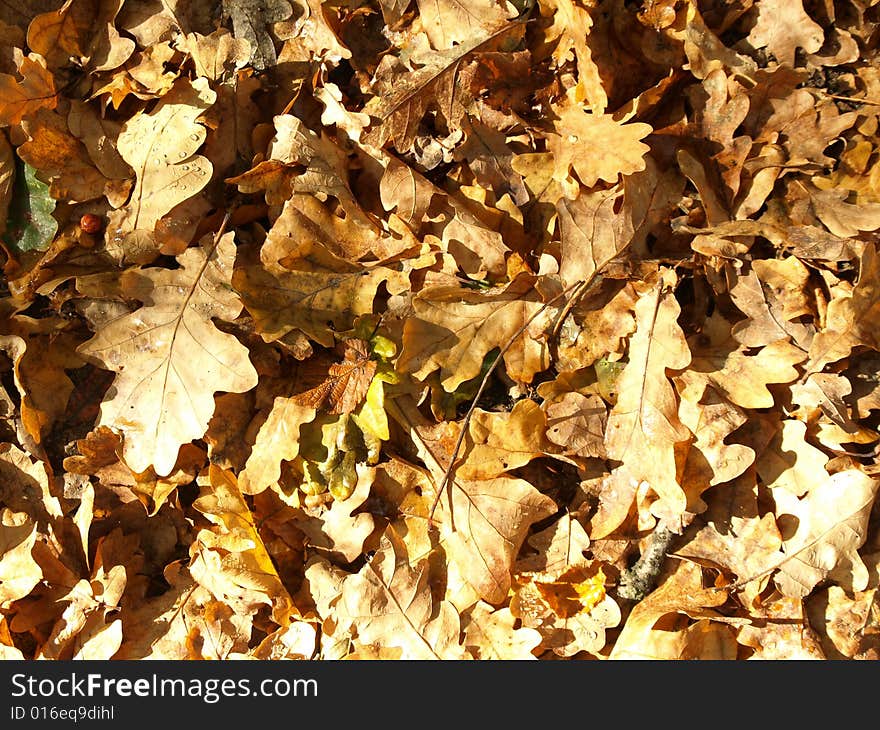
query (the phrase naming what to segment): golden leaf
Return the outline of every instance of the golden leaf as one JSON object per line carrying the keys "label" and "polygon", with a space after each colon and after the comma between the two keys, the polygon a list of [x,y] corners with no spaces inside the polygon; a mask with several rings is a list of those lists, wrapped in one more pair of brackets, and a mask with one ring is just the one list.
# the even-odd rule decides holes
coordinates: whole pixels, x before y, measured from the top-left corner
{"label": "golden leaf", "polygon": [[200,495],[192,505],[214,525],[213,529],[200,530],[191,548],[190,572],[197,582],[209,590],[220,601],[233,606],[237,613],[247,614],[262,603],[271,606],[273,622],[283,627],[298,613],[257,530],[254,517],[238,488],[234,474],[211,465]]}

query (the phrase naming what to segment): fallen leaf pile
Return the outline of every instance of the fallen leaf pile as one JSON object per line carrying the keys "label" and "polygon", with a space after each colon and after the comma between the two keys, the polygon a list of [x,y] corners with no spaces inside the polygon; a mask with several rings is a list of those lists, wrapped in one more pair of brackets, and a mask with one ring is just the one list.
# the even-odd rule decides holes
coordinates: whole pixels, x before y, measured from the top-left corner
{"label": "fallen leaf pile", "polygon": [[0,4],[0,329],[0,657],[52,659],[880,659],[880,233],[880,5],[875,1],[717,0],[333,0],[196,0],[15,0]]}

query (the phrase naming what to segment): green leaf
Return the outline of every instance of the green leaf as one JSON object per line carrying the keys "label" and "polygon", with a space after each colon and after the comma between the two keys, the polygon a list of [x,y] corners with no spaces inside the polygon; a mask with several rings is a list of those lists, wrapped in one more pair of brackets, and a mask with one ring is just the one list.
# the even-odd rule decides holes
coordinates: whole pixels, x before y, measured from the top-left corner
{"label": "green leaf", "polygon": [[3,239],[6,244],[20,252],[24,252],[37,250],[42,251],[46,250],[57,233],[58,223],[52,216],[56,203],[49,193],[49,186],[37,179],[35,169],[23,162],[16,161],[16,178],[13,188],[12,200],[9,207],[7,226]]}

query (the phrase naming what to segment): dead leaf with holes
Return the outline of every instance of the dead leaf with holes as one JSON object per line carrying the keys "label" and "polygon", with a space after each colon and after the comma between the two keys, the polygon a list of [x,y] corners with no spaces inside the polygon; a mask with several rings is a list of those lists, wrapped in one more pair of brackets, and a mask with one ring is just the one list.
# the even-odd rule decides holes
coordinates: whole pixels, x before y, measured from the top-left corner
{"label": "dead leaf with holes", "polygon": [[787,597],[803,598],[822,580],[829,578],[848,590],[862,591],[867,587],[869,573],[858,552],[865,540],[868,520],[879,483],[858,469],[852,468],[838,472],[818,481],[806,495],[800,499],[786,490],[774,492],[777,520],[790,524],[789,515],[797,519],[793,533],[786,534],[790,528],[783,527],[785,557],[775,566],[774,582]]}
{"label": "dead leaf with holes", "polygon": [[541,646],[561,657],[569,657],[584,650],[597,656],[605,646],[607,630],[616,627],[622,618],[620,608],[606,590],[606,577],[601,564],[585,557],[591,543],[581,523],[569,514],[561,517],[551,525],[528,539],[524,554],[514,565],[513,595],[510,606],[512,615],[521,620],[524,626],[536,629],[542,637]]}

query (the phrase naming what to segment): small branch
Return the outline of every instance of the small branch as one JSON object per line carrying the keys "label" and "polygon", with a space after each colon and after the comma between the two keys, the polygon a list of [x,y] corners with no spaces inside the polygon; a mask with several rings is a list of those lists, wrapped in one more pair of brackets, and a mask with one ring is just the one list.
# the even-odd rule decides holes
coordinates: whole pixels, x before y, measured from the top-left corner
{"label": "small branch", "polygon": [[640,601],[652,591],[658,578],[675,533],[663,526],[658,526],[651,535],[646,548],[636,563],[630,568],[622,572],[617,592],[620,597],[635,601]]}

